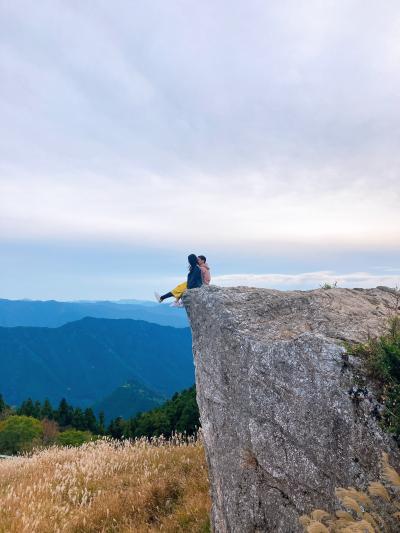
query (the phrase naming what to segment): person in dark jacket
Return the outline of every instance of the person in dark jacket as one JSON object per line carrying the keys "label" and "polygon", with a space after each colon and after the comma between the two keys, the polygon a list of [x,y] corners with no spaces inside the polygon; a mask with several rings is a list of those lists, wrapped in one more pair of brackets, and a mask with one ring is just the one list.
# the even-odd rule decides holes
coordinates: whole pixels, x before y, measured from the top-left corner
{"label": "person in dark jacket", "polygon": [[198,264],[198,258],[195,254],[191,254],[188,256],[189,268],[189,272],[187,278],[187,288],[189,289],[198,288],[202,286],[203,282],[201,270]]}
{"label": "person in dark jacket", "polygon": [[161,296],[160,296],[158,292],[154,293],[156,300],[160,303],[168,298],[175,297],[177,301],[171,305],[179,307],[183,306],[180,300],[183,294],[187,289],[196,288],[200,287],[203,283],[203,279],[201,270],[198,264],[198,258],[195,254],[191,254],[188,256],[189,268],[189,272],[187,277],[187,281],[180,284],[169,292]]}

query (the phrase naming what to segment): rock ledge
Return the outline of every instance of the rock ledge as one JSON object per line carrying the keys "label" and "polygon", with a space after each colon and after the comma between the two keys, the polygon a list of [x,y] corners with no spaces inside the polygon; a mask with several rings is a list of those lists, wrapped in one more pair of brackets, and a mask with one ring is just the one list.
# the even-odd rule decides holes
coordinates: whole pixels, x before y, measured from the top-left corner
{"label": "rock ledge", "polygon": [[197,391],[210,478],[213,505],[212,522],[215,532],[301,532],[298,517],[317,508],[333,511],[335,487],[350,486],[365,489],[369,481],[378,479],[382,451],[389,452],[393,466],[399,466],[398,450],[390,438],[382,432],[373,416],[371,398],[354,403],[348,392],[355,382],[353,362],[345,363],[342,341],[359,342],[383,332],[396,303],[393,293],[384,288],[372,289],[341,289],[282,292],[274,290],[246,288],[219,288],[211,286],[188,291],[184,298],[192,329]]}

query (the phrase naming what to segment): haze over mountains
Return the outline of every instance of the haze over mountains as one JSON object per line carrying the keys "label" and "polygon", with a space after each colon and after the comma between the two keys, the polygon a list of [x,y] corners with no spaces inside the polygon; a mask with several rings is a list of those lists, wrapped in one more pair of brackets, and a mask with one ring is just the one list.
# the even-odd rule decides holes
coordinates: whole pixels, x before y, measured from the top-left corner
{"label": "haze over mountains", "polygon": [[8,327],[19,326],[46,327],[58,327],[68,322],[75,321],[88,316],[98,318],[128,318],[156,323],[162,325],[177,327],[187,327],[188,323],[185,310],[145,301],[141,302],[128,300],[116,302],[106,301],[94,301],[62,302],[53,300],[47,301],[23,300],[14,300],[0,299],[0,326]]}

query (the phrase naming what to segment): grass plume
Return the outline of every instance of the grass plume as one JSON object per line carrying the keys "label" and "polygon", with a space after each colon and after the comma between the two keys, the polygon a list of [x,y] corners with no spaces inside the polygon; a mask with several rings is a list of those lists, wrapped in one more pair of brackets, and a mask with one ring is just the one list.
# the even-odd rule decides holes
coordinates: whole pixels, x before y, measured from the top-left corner
{"label": "grass plume", "polygon": [[387,454],[383,454],[381,465],[381,480],[369,483],[368,494],[352,487],[336,489],[335,493],[341,505],[342,509],[337,510],[333,516],[323,510],[317,508],[308,515],[303,515],[299,520],[304,529],[308,533],[316,533],[320,532],[331,533],[371,533],[400,531],[400,477],[397,471],[389,464]]}
{"label": "grass plume", "polygon": [[176,437],[170,441],[162,439],[127,441],[120,442],[108,439],[88,443],[78,448],[66,447],[52,447],[27,456],[18,457],[0,462],[0,533],[115,532],[146,532],[162,530],[168,532],[190,531],[199,533],[209,531],[209,503],[207,471],[202,444],[194,439],[188,441]]}

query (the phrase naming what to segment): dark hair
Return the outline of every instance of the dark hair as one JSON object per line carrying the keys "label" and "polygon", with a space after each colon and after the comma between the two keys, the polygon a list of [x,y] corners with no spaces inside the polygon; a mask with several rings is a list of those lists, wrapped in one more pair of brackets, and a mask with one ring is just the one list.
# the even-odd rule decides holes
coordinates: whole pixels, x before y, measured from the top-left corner
{"label": "dark hair", "polygon": [[199,255],[198,258],[199,258],[205,262],[206,262],[206,257],[203,255]]}
{"label": "dark hair", "polygon": [[190,267],[190,271],[192,271],[195,266],[198,266],[197,260],[197,256],[195,254],[191,254],[188,256],[188,260]]}

